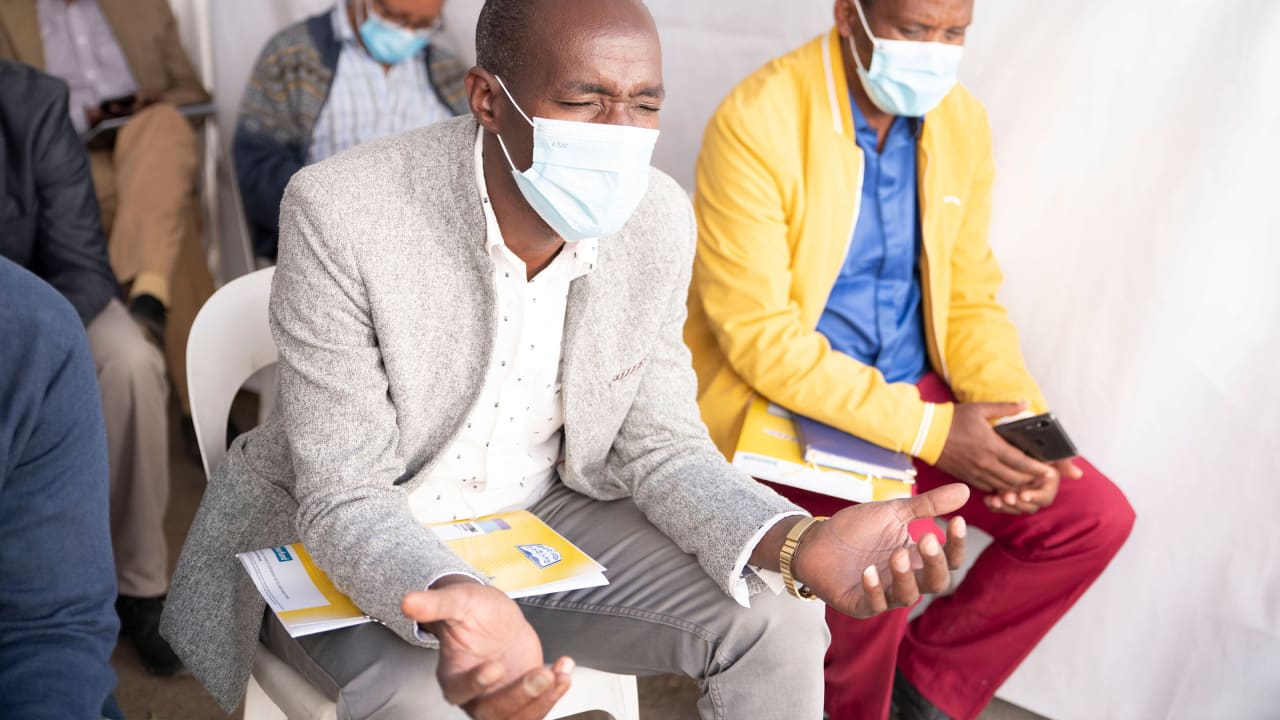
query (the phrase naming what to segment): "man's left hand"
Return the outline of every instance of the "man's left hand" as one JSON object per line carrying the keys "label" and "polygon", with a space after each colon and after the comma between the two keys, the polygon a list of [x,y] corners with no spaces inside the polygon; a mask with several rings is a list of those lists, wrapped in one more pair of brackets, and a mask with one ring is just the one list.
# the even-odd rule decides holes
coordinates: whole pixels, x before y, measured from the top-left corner
{"label": "man's left hand", "polygon": [[950,586],[950,569],[957,569],[963,561],[965,526],[962,518],[956,517],[949,522],[945,548],[931,532],[917,545],[911,541],[907,526],[915,519],[937,517],[959,510],[969,498],[969,488],[957,482],[911,498],[860,504],[843,509],[828,520],[813,527],[804,537],[796,551],[793,566],[796,580],[805,584],[821,599],[840,612],[856,617],[870,617],[891,609],[913,605],[923,593],[938,593]]}
{"label": "man's left hand", "polygon": [[1056,499],[1062,478],[1080,479],[1084,474],[1069,458],[1051,463],[1057,473],[1041,479],[1019,490],[1000,493],[992,493],[984,498],[984,503],[991,511],[1006,514],[1032,514],[1049,505]]}
{"label": "man's left hand", "polygon": [[138,90],[135,94],[135,101],[131,109],[129,114],[135,114],[143,109],[160,101],[162,95],[153,92]]}

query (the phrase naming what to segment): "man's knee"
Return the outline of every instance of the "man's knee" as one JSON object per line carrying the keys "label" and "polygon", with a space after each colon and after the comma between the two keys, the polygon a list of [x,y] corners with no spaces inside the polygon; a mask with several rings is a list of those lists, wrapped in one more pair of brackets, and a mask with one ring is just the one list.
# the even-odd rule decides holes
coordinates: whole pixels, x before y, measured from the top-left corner
{"label": "man's knee", "polygon": [[137,125],[141,129],[152,132],[166,132],[178,135],[189,135],[194,136],[194,132],[190,124],[182,114],[175,106],[162,102],[153,104],[138,112],[131,120],[129,125]]}
{"label": "man's knee", "polygon": [[160,352],[140,334],[116,334],[106,340],[107,345],[102,348],[98,374],[100,383],[106,392],[126,391],[135,396],[140,392],[159,392],[160,397],[164,396],[167,385],[164,359]]}
{"label": "man's knee", "polygon": [[1081,483],[1083,492],[1075,493],[1070,508],[1061,508],[1067,512],[1058,514],[1061,526],[1057,528],[1047,528],[1048,536],[1042,539],[1042,547],[1060,547],[1073,555],[1097,558],[1103,565],[1116,554],[1129,535],[1135,520],[1135,512],[1122,491],[1109,479],[1093,470],[1078,481],[1067,479],[1063,483],[1076,482]]}
{"label": "man's knee", "polygon": [[1129,536],[1136,519],[1136,514],[1123,492],[1108,479],[1102,478],[1097,492],[1093,515],[1094,527],[1090,535],[1090,545],[1097,548],[1098,552],[1109,558],[1116,554]]}
{"label": "man's knee", "polygon": [[793,663],[798,667],[808,661],[816,662],[819,668],[831,639],[825,617],[825,604],[818,602],[805,602],[786,595],[777,595],[766,590],[752,598],[752,606],[736,612],[726,637],[734,654],[758,653],[780,664]]}
{"label": "man's knee", "polygon": [[[123,131],[146,141],[148,145],[163,147],[169,152],[190,150],[191,159],[194,163],[194,155],[196,138],[193,127],[177,108],[166,103],[156,103],[142,110],[131,119]],[[125,144],[133,144],[126,141],[121,141]],[[189,158],[183,157],[174,160]]]}

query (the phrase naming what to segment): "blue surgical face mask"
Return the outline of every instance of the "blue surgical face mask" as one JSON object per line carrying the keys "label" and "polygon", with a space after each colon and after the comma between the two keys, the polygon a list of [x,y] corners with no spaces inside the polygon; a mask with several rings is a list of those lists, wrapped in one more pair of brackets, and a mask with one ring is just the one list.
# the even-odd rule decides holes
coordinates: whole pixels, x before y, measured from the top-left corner
{"label": "blue surgical face mask", "polygon": [[869,69],[864,67],[850,36],[849,44],[855,60],[860,81],[873,103],[881,110],[892,115],[910,117],[922,117],[937,106],[957,82],[958,69],[963,55],[963,47],[943,43],[891,40],[875,38],[869,27],[860,0],[852,0],[863,27],[875,47]]}
{"label": "blue surgical face mask", "polygon": [[500,135],[498,139],[523,197],[548,226],[568,242],[611,235],[619,232],[634,213],[647,191],[651,156],[659,134],[658,130],[619,125],[568,121],[527,117],[499,77],[498,82],[513,105],[533,128],[533,155],[531,168],[523,172],[517,169]]}
{"label": "blue surgical face mask", "polygon": [[392,23],[378,15],[372,5],[372,0],[365,0],[365,19],[361,24],[359,30],[364,46],[373,58],[379,62],[389,65],[395,65],[416,55],[429,44],[433,29],[411,30]]}

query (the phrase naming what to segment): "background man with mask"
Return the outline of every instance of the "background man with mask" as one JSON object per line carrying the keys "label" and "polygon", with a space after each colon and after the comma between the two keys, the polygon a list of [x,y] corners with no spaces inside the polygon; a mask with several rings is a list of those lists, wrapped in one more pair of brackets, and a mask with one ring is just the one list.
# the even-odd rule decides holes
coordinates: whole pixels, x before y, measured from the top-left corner
{"label": "background man with mask", "polygon": [[[56,90],[21,96],[25,81],[4,88],[19,104],[10,111],[29,127],[45,132],[52,152],[25,142],[24,134],[5,134],[3,141],[13,143],[9,162],[0,162],[0,173],[12,175],[9,186],[0,189],[0,244],[26,266],[33,244],[36,256],[58,257],[53,264],[32,263],[30,268],[69,294],[97,299],[85,317],[99,373],[110,451],[113,539],[119,584],[122,634],[135,644],[147,670],[167,676],[181,667],[157,632],[169,565],[164,523],[169,498],[168,381],[164,357],[138,344],[148,339],[165,352],[180,404],[185,404],[185,340],[198,308],[213,290],[198,231],[199,215],[196,199],[197,135],[177,107],[210,101],[182,46],[173,15],[166,0],[0,0],[0,57],[42,70],[66,83],[60,99]],[[81,176],[84,149],[77,134],[107,118],[102,106],[123,96],[132,99],[128,106],[109,108],[129,117],[110,147],[90,150]],[[106,302],[115,290],[105,291],[100,258],[125,287],[126,304]],[[67,113],[67,127],[41,113],[56,103]],[[58,180],[35,183],[42,173]],[[86,199],[78,194],[87,189],[97,196]]]}
{"label": "background man with mask", "polygon": [[[955,81],[973,0],[836,0],[836,29],[759,70],[728,97],[709,124],[697,170],[699,241],[686,333],[699,378],[701,410],[720,450],[732,454],[749,400],[756,391],[784,407],[916,458],[920,491],[959,479],[977,490],[960,514],[996,539],[954,594],[936,601],[909,627],[906,609],[865,621],[828,613],[833,639],[827,663],[827,707],[834,719],[886,717],[891,695],[901,718],[975,717],[1026,654],[1099,575],[1127,537],[1134,515],[1122,492],[1083,459],[1042,465],[1005,443],[990,427],[993,419],[1048,407],[1021,356],[1015,330],[995,297],[1002,277],[987,240],[993,173],[990,130],[982,106]],[[830,514],[847,502],[786,488],[782,492],[815,514]]]}
{"label": "background man with mask", "polygon": [[[542,718],[567,686],[571,661],[543,668],[544,654],[619,672],[679,672],[701,680],[703,717],[784,720],[821,714],[822,607],[764,589],[777,570],[793,595],[812,593],[844,612],[871,615],[945,587],[961,551],[964,523],[954,520],[945,546],[931,535],[918,548],[908,545],[907,522],[960,508],[968,490],[957,483],[910,500],[852,507],[820,522],[728,465],[709,440],[695,404],[696,383],[681,336],[695,241],[693,212],[681,187],[649,167],[663,96],[661,50],[653,20],[640,0],[488,0],[477,23],[478,66],[466,75],[471,115],[362,147],[300,171],[286,190],[270,315],[280,354],[280,409],[266,424],[237,439],[209,485],[180,562],[163,630],[198,677],[228,709],[240,700],[261,628],[268,646],[334,698],[344,718],[452,717],[446,701],[479,718]],[[422,523],[470,517],[526,507],[607,567],[610,585],[513,602],[442,544]],[[380,622],[295,640],[271,616],[262,628],[264,605],[234,553],[298,540],[355,603]]]}
{"label": "background man with mask", "polygon": [[272,259],[276,256],[280,202],[289,179],[301,168],[365,142],[406,132],[467,111],[462,79],[467,67],[432,42],[439,26],[444,0],[339,0],[334,9],[285,28],[270,40],[260,56],[243,97],[233,143],[233,157],[256,256]]}

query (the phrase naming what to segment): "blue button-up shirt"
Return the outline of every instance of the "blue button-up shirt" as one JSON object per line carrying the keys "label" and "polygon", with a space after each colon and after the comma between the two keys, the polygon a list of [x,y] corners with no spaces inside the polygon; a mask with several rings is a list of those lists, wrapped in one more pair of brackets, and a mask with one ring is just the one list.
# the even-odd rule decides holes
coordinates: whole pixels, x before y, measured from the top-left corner
{"label": "blue button-up shirt", "polygon": [[865,155],[860,209],[849,250],[816,329],[828,338],[833,348],[881,371],[888,382],[916,382],[925,374],[927,362],[918,256],[922,246],[917,179],[917,146],[922,120],[918,118],[896,118],[889,130],[882,153],[877,151],[877,134],[852,101],[857,143]]}

